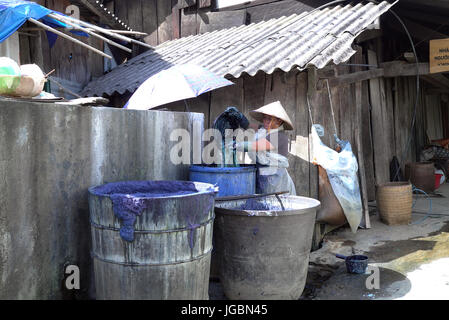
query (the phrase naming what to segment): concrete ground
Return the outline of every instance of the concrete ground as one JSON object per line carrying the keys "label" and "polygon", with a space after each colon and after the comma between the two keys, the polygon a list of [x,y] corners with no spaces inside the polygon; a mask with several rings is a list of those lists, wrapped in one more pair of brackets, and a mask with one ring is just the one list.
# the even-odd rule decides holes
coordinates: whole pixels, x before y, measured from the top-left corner
{"label": "concrete ground", "polygon": [[[429,198],[422,195],[414,195],[414,204],[412,216],[412,221],[409,225],[389,226],[380,221],[375,207],[370,211],[371,229],[359,229],[354,235],[348,227],[342,227],[327,234],[320,249],[310,254],[309,268],[306,286],[302,295],[301,299],[314,300],[327,300],[331,299],[346,300],[362,300],[427,299],[449,299],[449,184],[445,183]],[[363,274],[353,274],[347,273],[344,260],[335,257],[336,252],[344,255],[361,254],[369,256],[369,266],[378,267],[379,283],[379,288],[368,289],[365,282],[375,284],[370,272]],[[210,289],[210,299],[226,299],[219,282],[211,282]],[[428,216],[431,202],[433,216]]]}

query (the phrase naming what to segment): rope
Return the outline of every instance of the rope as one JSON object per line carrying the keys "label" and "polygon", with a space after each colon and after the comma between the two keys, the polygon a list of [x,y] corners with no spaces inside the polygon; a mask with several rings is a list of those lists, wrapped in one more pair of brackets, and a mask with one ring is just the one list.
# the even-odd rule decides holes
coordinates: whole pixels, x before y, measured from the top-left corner
{"label": "rope", "polygon": [[312,118],[312,114],[310,105],[308,95],[306,95],[308,108],[309,112],[309,113],[311,124],[312,127],[314,124],[314,122]]}
{"label": "rope", "polygon": [[334,125],[335,135],[338,135],[337,132],[336,124],[335,119],[334,111],[333,107],[331,94],[328,80],[326,77],[327,89],[328,89],[328,93],[330,104],[332,115],[333,123]]}

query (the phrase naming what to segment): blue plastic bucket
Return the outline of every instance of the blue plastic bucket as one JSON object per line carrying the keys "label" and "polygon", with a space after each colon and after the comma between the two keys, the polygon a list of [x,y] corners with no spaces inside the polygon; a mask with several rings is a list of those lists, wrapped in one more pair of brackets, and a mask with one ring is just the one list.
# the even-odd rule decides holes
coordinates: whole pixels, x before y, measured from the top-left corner
{"label": "blue plastic bucket", "polygon": [[217,167],[198,165],[194,165],[190,167],[190,175],[189,180],[192,181],[203,182],[218,185],[219,189],[217,196],[218,197],[237,195],[255,194],[256,188],[256,167],[253,165],[248,165],[237,167]]}

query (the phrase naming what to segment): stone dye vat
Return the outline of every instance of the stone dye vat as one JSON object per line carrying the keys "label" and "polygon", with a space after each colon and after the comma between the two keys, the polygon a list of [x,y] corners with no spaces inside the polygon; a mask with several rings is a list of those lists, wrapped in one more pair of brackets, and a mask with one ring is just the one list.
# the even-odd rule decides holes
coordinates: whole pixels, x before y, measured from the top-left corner
{"label": "stone dye vat", "polygon": [[[179,142],[167,139],[173,131],[182,128],[191,133],[195,143],[201,143],[204,119],[204,114],[179,112],[124,110],[114,108],[77,106],[62,104],[21,101],[1,98],[0,103],[0,299],[6,300],[27,299],[81,299],[94,298],[91,258],[89,254],[91,241],[89,222],[88,187],[114,181],[143,180],[188,180],[189,164],[175,164],[170,161],[170,152]],[[64,284],[67,276],[65,269],[67,265],[77,265],[80,271],[80,290],[68,290]]]}
{"label": "stone dye vat", "polygon": [[92,251],[97,299],[208,299],[209,276],[214,214],[214,197],[217,190],[211,184],[183,181],[127,181],[107,184],[89,189],[89,202],[92,238]]}
{"label": "stone dye vat", "polygon": [[230,299],[299,299],[304,288],[306,280],[314,226],[317,211],[321,203],[314,199],[296,196],[280,196],[284,210],[275,195],[266,198],[217,202],[215,207],[216,219],[216,240],[220,280],[223,285],[225,295]]}

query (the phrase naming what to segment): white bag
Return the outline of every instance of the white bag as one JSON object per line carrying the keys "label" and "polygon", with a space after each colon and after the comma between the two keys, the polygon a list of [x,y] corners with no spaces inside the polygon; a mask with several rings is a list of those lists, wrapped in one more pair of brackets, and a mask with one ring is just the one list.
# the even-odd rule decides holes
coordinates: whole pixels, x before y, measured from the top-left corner
{"label": "white bag", "polygon": [[344,213],[353,233],[355,233],[357,230],[362,218],[362,208],[359,183],[357,174],[358,168],[357,160],[352,152],[351,144],[347,141],[338,141],[342,148],[341,152],[336,151],[323,144],[318,135],[316,128],[312,125],[312,152],[314,161],[326,170],[334,193],[343,209]]}

